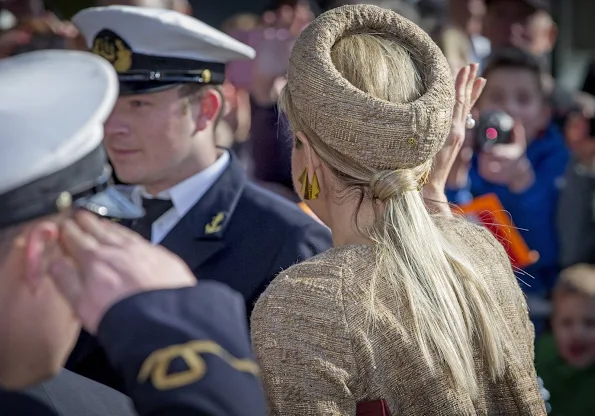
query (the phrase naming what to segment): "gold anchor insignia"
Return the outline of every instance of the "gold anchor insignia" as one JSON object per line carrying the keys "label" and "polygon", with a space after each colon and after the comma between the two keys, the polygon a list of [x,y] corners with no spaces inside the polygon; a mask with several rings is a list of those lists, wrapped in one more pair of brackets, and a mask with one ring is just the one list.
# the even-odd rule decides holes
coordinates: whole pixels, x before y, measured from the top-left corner
{"label": "gold anchor insignia", "polygon": [[208,234],[212,234],[217,232],[221,230],[221,224],[223,221],[225,217],[225,213],[220,211],[217,215],[212,218],[211,222],[206,225],[205,228],[205,233]]}
{"label": "gold anchor insignia", "polygon": [[209,83],[211,80],[212,79],[211,72],[209,69],[204,69],[201,76],[202,78],[204,83]]}
{"label": "gold anchor insignia", "polygon": [[113,39],[106,37],[97,37],[94,42],[92,52],[103,57],[111,63],[117,72],[121,73],[129,70],[132,65],[132,52],[124,43],[121,39]]}
{"label": "gold anchor insignia", "polygon": [[[259,369],[256,363],[249,359],[240,359],[233,356],[214,341],[206,340],[199,340],[180,345],[171,346],[153,352],[144,362],[139,372],[137,379],[139,383],[143,383],[150,379],[154,387],[158,390],[169,390],[185,386],[201,380],[207,372],[207,366],[201,354],[210,354],[220,358],[235,370],[257,376],[259,375]],[[174,373],[168,373],[171,363],[177,359],[182,359],[187,367],[186,370]]]}

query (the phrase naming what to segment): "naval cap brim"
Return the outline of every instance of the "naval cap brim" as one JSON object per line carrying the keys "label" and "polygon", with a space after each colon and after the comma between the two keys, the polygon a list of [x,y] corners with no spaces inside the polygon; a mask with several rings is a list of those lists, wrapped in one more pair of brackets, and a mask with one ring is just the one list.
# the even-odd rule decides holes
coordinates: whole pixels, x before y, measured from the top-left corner
{"label": "naval cap brim", "polygon": [[71,209],[84,209],[103,217],[117,219],[135,219],[144,216],[144,211],[111,185],[111,169],[108,164],[104,149],[102,145],[89,154],[70,166],[52,174],[43,177],[0,195],[0,229],[19,224],[42,217],[67,211]]}

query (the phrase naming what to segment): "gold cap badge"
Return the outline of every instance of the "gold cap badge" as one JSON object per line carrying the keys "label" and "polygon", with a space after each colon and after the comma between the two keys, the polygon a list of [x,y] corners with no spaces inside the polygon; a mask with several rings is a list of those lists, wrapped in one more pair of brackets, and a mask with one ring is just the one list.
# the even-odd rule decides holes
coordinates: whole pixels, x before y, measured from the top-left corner
{"label": "gold cap badge", "polygon": [[101,33],[99,33],[94,41],[92,52],[108,60],[114,67],[117,72],[122,73],[128,71],[132,65],[132,51],[122,39]]}

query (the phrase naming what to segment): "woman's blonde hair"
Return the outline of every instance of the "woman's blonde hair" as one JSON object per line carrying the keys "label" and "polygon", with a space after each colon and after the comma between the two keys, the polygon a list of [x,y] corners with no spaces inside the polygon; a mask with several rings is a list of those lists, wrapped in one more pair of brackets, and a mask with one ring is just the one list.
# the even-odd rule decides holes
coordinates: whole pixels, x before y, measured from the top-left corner
{"label": "woman's blonde hair", "polygon": [[[377,268],[372,283],[372,305],[374,305],[378,279],[388,278],[394,289],[395,299],[407,299],[415,324],[414,335],[430,368],[435,371],[445,365],[455,387],[466,391],[473,397],[477,397],[478,391],[474,362],[473,343],[478,339],[493,379],[500,377],[505,370],[504,333],[507,329],[498,305],[487,285],[474,271],[469,260],[458,250],[456,241],[450,241],[435,224],[424,204],[419,188],[431,169],[431,160],[415,168],[379,171],[359,164],[328,146],[302,119],[291,98],[287,87],[281,94],[279,104],[294,132],[301,131],[307,136],[314,150],[330,169],[347,191],[358,190],[360,206],[366,198],[383,203],[373,227],[360,231],[375,243]],[[338,71],[355,87],[377,98],[397,103],[412,102],[425,93],[423,66],[413,50],[409,50],[392,38],[378,34],[356,33],[342,38],[332,47],[331,58]]]}

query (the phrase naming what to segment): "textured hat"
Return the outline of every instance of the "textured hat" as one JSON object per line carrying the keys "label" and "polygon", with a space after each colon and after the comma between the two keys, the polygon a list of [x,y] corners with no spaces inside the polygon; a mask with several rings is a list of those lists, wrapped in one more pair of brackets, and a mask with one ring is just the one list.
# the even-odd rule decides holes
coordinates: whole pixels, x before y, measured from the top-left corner
{"label": "textured hat", "polygon": [[[383,170],[403,169],[417,166],[432,158],[442,146],[450,129],[455,95],[451,70],[441,50],[421,28],[393,11],[369,5],[352,5],[333,9],[316,18],[299,36],[292,51],[288,73],[288,87],[292,101],[299,111],[304,123],[332,148],[365,166]],[[353,33],[373,33],[392,37],[410,50],[414,50],[425,68],[422,74],[427,91],[418,99],[410,103],[398,104],[376,98],[356,88],[339,73],[331,59],[331,49],[338,40]]]}

